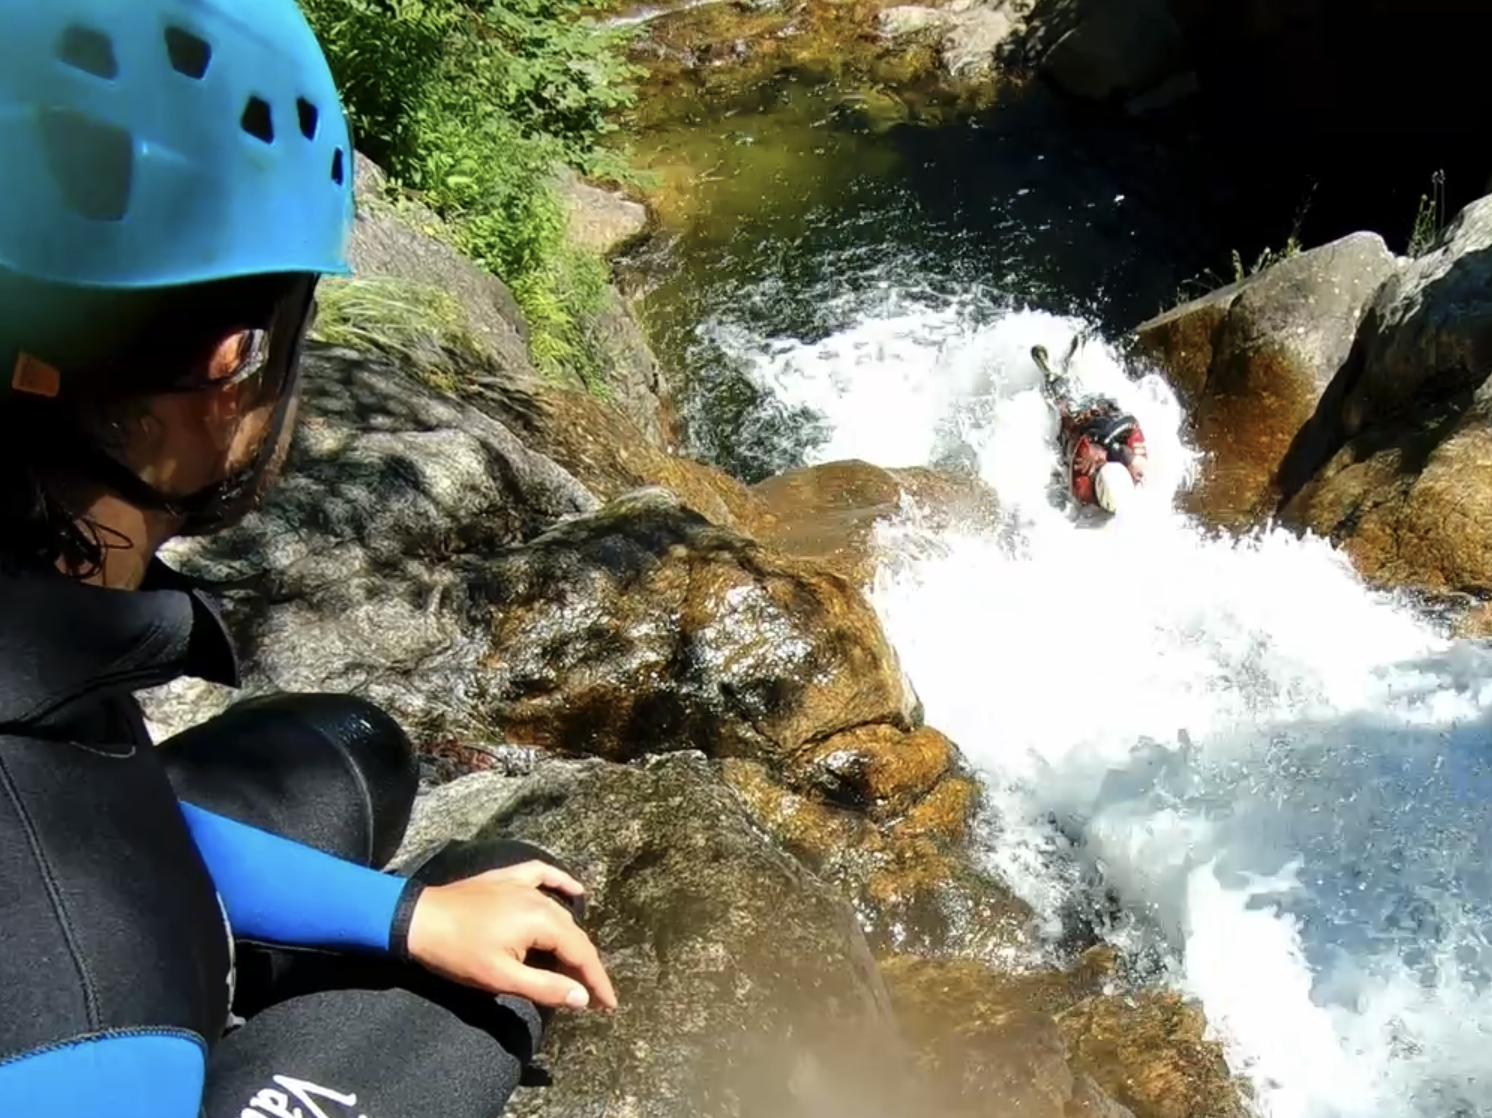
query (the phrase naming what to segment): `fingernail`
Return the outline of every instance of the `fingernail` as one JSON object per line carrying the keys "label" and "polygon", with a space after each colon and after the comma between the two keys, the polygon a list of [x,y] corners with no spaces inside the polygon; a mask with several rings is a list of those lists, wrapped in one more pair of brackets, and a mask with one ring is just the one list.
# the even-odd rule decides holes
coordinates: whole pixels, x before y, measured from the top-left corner
{"label": "fingernail", "polygon": [[589,993],[582,987],[577,986],[572,989],[566,998],[566,1005],[571,1008],[580,1009],[585,1008],[589,1003]]}

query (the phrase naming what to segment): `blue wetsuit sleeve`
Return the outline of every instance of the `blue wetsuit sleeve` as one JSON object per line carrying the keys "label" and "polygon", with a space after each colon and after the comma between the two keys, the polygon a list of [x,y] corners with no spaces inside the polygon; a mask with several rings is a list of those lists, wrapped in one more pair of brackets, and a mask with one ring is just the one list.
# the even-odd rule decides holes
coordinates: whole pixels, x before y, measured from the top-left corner
{"label": "blue wetsuit sleeve", "polygon": [[367,949],[402,953],[402,929],[413,900],[410,881],[339,859],[316,849],[184,803],[182,808],[189,828],[219,892],[235,933],[252,939],[290,946]]}

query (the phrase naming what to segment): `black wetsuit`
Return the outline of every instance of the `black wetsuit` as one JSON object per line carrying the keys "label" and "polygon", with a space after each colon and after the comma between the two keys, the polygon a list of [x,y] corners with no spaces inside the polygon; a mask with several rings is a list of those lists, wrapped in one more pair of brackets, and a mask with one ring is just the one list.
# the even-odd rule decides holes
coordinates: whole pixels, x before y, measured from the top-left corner
{"label": "black wetsuit", "polygon": [[65,1118],[487,1118],[501,1113],[542,1033],[540,1016],[526,1000],[494,997],[438,979],[402,957],[402,938],[421,887],[544,854],[516,843],[458,844],[427,861],[409,880],[378,872],[402,840],[418,780],[412,748],[399,727],[376,707],[345,695],[297,695],[256,698],[153,749],[132,691],[188,675],[236,685],[238,667],[226,633],[207,600],[158,563],[141,592],[102,590],[50,575],[0,579],[0,1114]]}

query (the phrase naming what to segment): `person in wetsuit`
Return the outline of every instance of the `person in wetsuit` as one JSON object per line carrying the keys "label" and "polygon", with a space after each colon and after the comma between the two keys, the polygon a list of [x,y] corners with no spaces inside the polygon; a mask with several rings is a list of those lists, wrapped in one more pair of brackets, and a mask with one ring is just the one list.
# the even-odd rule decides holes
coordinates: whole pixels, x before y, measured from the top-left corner
{"label": "person in wetsuit", "polygon": [[493,837],[448,845],[404,877],[382,871],[403,838],[418,781],[413,747],[398,725],[370,702],[334,694],[259,695],[153,748],[134,691],[188,676],[235,686],[235,651],[207,595],[156,557],[171,537],[211,532],[240,520],[273,481],[294,429],[301,349],[319,276],[345,273],[353,213],[353,146],[326,60],[294,0],[0,0],[0,646],[0,1114],[78,1118],[488,1118],[501,1112],[538,1044],[549,1007],[615,1006],[615,992],[581,920],[582,886],[542,851]]}
{"label": "person in wetsuit", "polygon": [[1081,505],[1097,505],[1112,514],[1124,507],[1144,480],[1149,458],[1143,432],[1135,417],[1127,413],[1111,398],[1092,398],[1076,401],[1071,398],[1068,366],[1082,336],[1078,337],[1059,368],[1053,369],[1046,348],[1040,345],[1032,346],[1032,358],[1043,375],[1043,394],[1058,415],[1063,477],[1072,496]]}

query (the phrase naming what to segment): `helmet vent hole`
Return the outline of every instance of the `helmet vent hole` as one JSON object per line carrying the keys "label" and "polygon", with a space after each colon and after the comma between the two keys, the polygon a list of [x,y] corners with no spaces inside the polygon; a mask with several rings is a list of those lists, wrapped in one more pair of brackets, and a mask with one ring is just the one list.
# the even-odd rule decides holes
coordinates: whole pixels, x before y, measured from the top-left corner
{"label": "helmet vent hole", "polygon": [[212,58],[212,45],[196,35],[177,27],[169,26],[164,31],[165,43],[171,66],[176,72],[194,80],[202,80],[205,76]]}
{"label": "helmet vent hole", "polygon": [[339,148],[334,151],[331,169],[331,177],[338,186],[345,185],[345,160],[343,150]]}
{"label": "helmet vent hole", "polygon": [[115,222],[122,220],[128,211],[134,172],[134,143],[130,133],[114,125],[65,109],[46,109],[39,115],[38,120],[49,171],[66,205],[80,216],[94,221]]}
{"label": "helmet vent hole", "polygon": [[319,123],[319,112],[316,106],[302,98],[298,98],[297,103],[297,109],[300,131],[307,140],[315,140]]}
{"label": "helmet vent hole", "polygon": [[56,49],[56,55],[65,64],[104,80],[113,81],[118,77],[119,67],[112,41],[107,35],[94,29],[72,24],[64,30]]}
{"label": "helmet vent hole", "polygon": [[242,114],[241,125],[243,131],[267,144],[274,142],[275,135],[270,105],[264,100],[258,97],[250,97]]}

